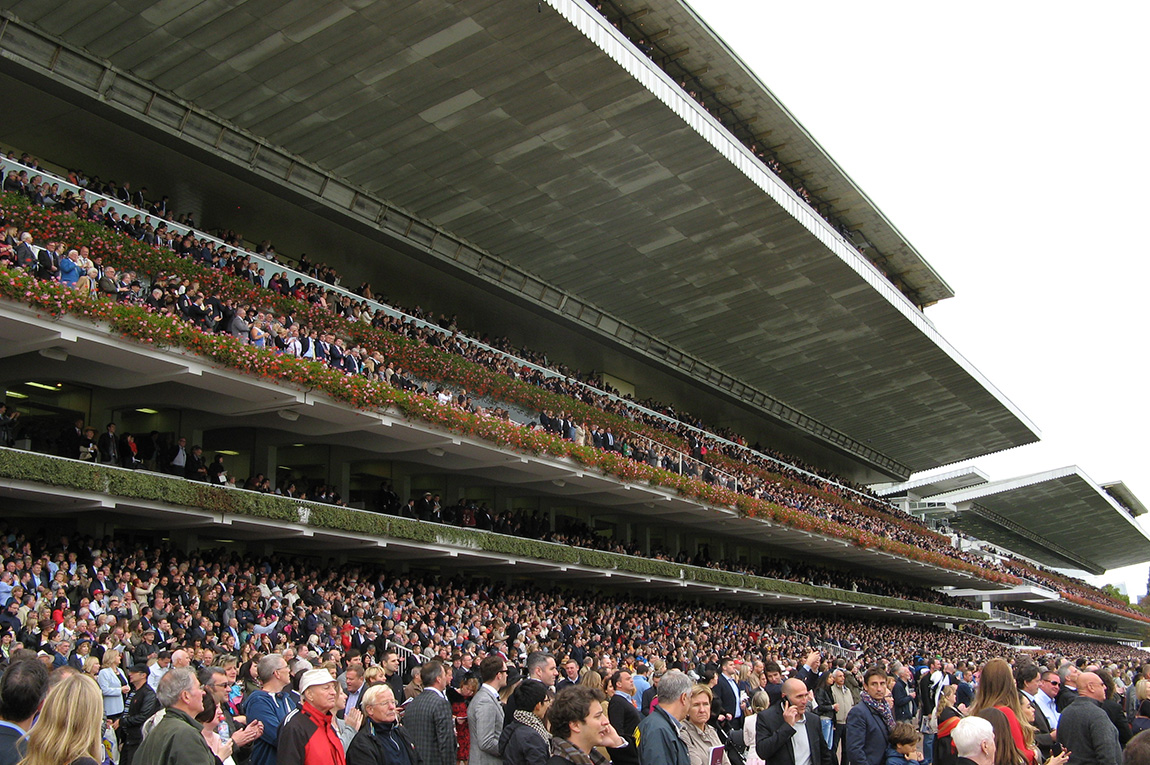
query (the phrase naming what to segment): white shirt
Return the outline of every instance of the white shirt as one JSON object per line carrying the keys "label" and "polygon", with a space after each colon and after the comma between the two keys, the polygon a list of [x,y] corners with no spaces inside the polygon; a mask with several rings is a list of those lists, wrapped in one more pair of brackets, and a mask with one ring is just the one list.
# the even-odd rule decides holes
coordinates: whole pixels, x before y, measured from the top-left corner
{"label": "white shirt", "polygon": [[794,758],[794,765],[812,765],[811,748],[811,744],[804,718],[800,718],[792,727],[795,729],[795,733],[791,740],[791,744]]}
{"label": "white shirt", "polygon": [[735,700],[735,710],[724,710],[733,715],[734,720],[740,719],[743,715],[743,711],[740,703],[741,699],[741,692],[736,680],[726,675],[722,675],[723,680],[729,685],[733,692]]}
{"label": "white shirt", "polygon": [[1034,696],[1034,698],[1040,711],[1044,714],[1050,725],[1051,729],[1057,729],[1060,716],[1054,700],[1050,699],[1040,688]]}

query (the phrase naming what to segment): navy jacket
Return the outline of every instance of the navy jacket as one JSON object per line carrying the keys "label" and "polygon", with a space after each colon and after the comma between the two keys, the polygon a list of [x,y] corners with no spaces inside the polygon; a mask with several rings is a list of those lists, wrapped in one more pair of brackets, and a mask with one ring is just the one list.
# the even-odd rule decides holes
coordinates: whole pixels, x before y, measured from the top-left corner
{"label": "navy jacket", "polygon": [[883,720],[864,703],[860,702],[848,711],[844,741],[844,750],[847,765],[885,765],[888,738],[888,731]]}

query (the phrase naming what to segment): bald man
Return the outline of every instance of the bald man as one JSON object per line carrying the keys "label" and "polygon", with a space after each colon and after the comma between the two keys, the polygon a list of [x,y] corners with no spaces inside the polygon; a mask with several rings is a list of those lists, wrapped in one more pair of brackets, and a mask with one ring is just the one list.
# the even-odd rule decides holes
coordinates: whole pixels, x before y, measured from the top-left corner
{"label": "bald man", "polygon": [[756,753],[769,765],[833,765],[832,754],[821,734],[821,726],[818,716],[806,710],[813,695],[801,678],[792,678],[783,683],[781,703],[772,705],[758,714],[756,722]]}
{"label": "bald man", "polygon": [[1100,677],[1092,672],[1080,672],[1077,677],[1077,697],[1062,711],[1057,728],[1057,741],[1071,753],[1067,765],[1119,765],[1122,760],[1122,751],[1119,742],[1117,729],[1101,706],[1106,697],[1106,687]]}

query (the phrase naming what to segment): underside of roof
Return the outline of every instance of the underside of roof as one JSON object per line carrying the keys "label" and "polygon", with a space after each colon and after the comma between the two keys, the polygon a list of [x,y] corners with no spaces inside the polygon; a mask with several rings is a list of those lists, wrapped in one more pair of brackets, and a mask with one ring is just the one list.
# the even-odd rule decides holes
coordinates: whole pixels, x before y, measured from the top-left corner
{"label": "underside of roof", "polygon": [[[570,19],[546,7],[502,2],[298,3],[177,0],[137,9],[109,0],[11,3],[15,15],[0,38],[9,72],[26,65],[80,88],[91,77],[102,104],[140,111],[139,122],[164,127],[199,147],[230,135],[217,121],[252,139],[252,166],[264,144],[299,159],[283,161],[284,182],[315,181],[316,197],[338,187],[349,209],[380,198],[490,254],[491,268],[512,267],[581,300],[577,320],[629,325],[658,338],[680,369],[704,364],[889,458],[891,474],[905,474],[1037,441],[1035,426],[936,332],[927,319],[872,266],[608,24],[581,4],[557,0]],[[173,126],[164,122],[158,100],[128,106],[125,89],[155,88],[196,109]],[[764,122],[798,135],[802,128],[760,87]],[[873,206],[862,211],[889,252],[899,251],[896,232]],[[96,57],[67,72],[49,39]],[[853,187],[828,158],[811,148],[810,163]]]}
{"label": "underside of roof", "polygon": [[951,522],[983,539],[1023,553],[1050,565],[1061,567],[1073,566],[1094,573],[1150,560],[1150,537],[1113,498],[1075,466],[940,494],[927,499],[947,502],[955,507],[957,514]]}

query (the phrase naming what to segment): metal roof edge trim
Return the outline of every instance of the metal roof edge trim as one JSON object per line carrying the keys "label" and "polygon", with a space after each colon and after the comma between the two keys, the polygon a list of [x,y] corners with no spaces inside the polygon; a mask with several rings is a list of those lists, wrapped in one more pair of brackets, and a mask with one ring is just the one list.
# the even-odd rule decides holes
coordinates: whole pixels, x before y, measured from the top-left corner
{"label": "metal roof edge trim", "polygon": [[761,189],[859,275],[909,321],[972,377],[1027,428],[1040,441],[1042,432],[1025,414],[939,333],[921,311],[886,279],[877,268],[848,243],[779,178],[768,171],[756,157],[695,101],[691,100],[668,75],[634,49],[629,40],[604,17],[590,8],[584,0],[545,0],[566,20],[695,131],[752,182]]}

